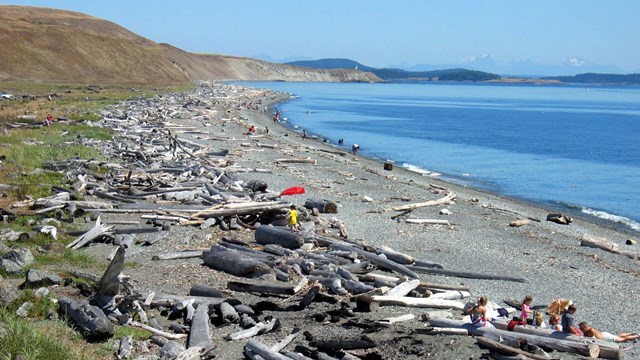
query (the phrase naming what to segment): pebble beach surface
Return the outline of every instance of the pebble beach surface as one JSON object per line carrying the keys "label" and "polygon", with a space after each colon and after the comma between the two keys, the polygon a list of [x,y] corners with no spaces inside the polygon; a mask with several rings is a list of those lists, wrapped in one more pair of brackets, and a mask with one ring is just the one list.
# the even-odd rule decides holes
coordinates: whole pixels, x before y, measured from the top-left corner
{"label": "pebble beach surface", "polygon": [[[640,262],[624,256],[580,246],[579,238],[584,235],[603,237],[629,251],[640,251],[637,246],[624,245],[630,235],[577,219],[568,226],[546,221],[549,210],[488,193],[448,183],[397,167],[385,171],[381,162],[352,154],[316,138],[303,138],[302,134],[273,121],[270,112],[263,109],[286,99],[287,95],[249,88],[218,84],[229,89],[227,98],[216,102],[214,115],[207,119],[171,119],[171,123],[195,127],[210,134],[223,135],[230,140],[218,141],[200,133],[180,137],[216,148],[230,149],[228,157],[244,168],[270,169],[273,173],[243,173],[240,178],[262,180],[269,184],[269,191],[278,192],[292,186],[303,186],[307,194],[291,196],[284,199],[301,206],[307,198],[322,198],[337,201],[340,209],[334,215],[346,224],[350,238],[379,246],[384,245],[417,258],[442,264],[446,269],[514,276],[526,279],[525,283],[490,280],[480,280],[421,274],[421,281],[467,285],[471,287],[472,300],[482,295],[499,304],[505,299],[521,300],[526,294],[533,295],[533,305],[548,305],[556,298],[571,299],[578,307],[575,320],[588,322],[595,328],[613,333],[640,331],[640,283]],[[137,290],[187,294],[191,285],[202,284],[222,288],[232,277],[204,267],[200,259],[152,262],[151,257],[157,253],[192,248],[206,249],[225,233],[193,227],[172,227],[170,239],[133,254],[128,259],[140,265],[128,271]],[[479,348],[471,337],[416,335],[415,339],[381,351],[384,357],[455,359],[479,358],[488,352]],[[450,225],[425,225],[406,223],[403,218],[391,219],[399,212],[383,210],[393,206],[438,199],[450,190],[457,195],[454,204],[416,209],[408,216],[412,218],[449,220]],[[212,334],[223,359],[241,359],[243,343],[222,340],[231,329],[215,330]],[[397,326],[417,328],[426,326],[419,319],[422,310],[394,307],[383,307],[380,313],[365,314],[368,318],[377,319],[411,313],[418,315],[415,320]],[[278,313],[278,317],[289,317],[284,323],[300,326],[314,322],[303,314]],[[624,359],[640,359],[640,343],[622,345]],[[284,158],[309,158],[317,160],[316,164],[277,164],[275,160]],[[264,342],[270,344],[287,334],[278,332],[263,336]],[[513,219],[539,219],[521,227],[509,227]],[[337,326],[316,325],[327,333],[345,331]],[[97,245],[88,250],[97,254],[109,252],[107,245]],[[249,303],[260,299],[246,294],[232,294]],[[243,231],[236,237],[252,239],[252,231]],[[256,127],[256,135],[246,135],[251,124]],[[440,215],[444,207],[450,211],[451,215]],[[413,352],[405,350],[410,346],[422,349]],[[554,353],[557,357],[573,358],[565,354]],[[276,145],[272,150],[258,144]]]}

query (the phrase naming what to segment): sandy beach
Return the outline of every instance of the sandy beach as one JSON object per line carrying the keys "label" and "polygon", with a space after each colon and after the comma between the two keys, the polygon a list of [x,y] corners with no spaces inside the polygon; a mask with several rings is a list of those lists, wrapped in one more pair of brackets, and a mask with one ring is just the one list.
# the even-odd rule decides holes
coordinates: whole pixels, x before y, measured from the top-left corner
{"label": "sandy beach", "polygon": [[[578,306],[576,321],[587,321],[596,328],[613,333],[639,330],[640,262],[621,255],[580,246],[580,237],[584,235],[603,237],[629,251],[638,251],[638,246],[624,245],[630,235],[577,219],[567,226],[546,221],[549,210],[428,177],[397,167],[387,172],[381,162],[355,155],[317,139],[303,139],[302,133],[273,122],[270,110],[264,113],[264,109],[286,99],[288,95],[229,85],[226,100],[215,100],[211,119],[170,119],[171,123],[203,129],[206,134],[184,134],[179,137],[217,148],[230,149],[228,158],[236,162],[238,167],[267,169],[272,173],[240,173],[241,179],[266,181],[269,190],[277,193],[291,186],[303,186],[307,193],[284,198],[301,207],[307,198],[331,199],[339,204],[338,214],[323,214],[329,218],[334,216],[345,222],[351,240],[361,240],[377,246],[387,246],[421,259],[442,264],[445,269],[522,277],[526,283],[492,280],[481,280],[422,274],[421,281],[471,286],[471,300],[483,295],[500,305],[505,298],[520,301],[527,293],[533,295],[533,305],[549,305],[555,298],[570,299]],[[191,285],[200,284],[221,288],[233,277],[205,267],[200,259],[153,262],[148,260],[155,254],[167,251],[209,247],[227,233],[190,227],[172,227],[171,241],[164,241],[143,251],[133,252],[128,260],[142,264],[128,271],[138,291],[165,291],[177,294],[187,294]],[[379,350],[383,357],[454,359],[479,358],[488,351],[479,348],[471,337],[416,335]],[[295,326],[328,334],[340,334],[346,331],[341,325],[313,321],[313,316],[321,307],[298,313],[276,313],[285,325],[280,331],[262,336],[264,343],[276,342]],[[387,306],[376,312],[357,315],[370,320],[411,313],[418,315],[414,321],[397,325],[404,330],[426,326],[420,319],[421,309]],[[243,342],[227,342],[221,339],[234,329],[228,327],[213,331],[214,342],[224,359],[241,359]],[[394,218],[400,212],[385,210],[394,206],[439,199],[449,192],[456,193],[455,204],[418,208],[406,216]],[[640,358],[640,343],[623,345],[623,359]],[[448,220],[450,225],[411,224],[403,220],[407,218]],[[277,164],[276,159],[308,158],[316,160],[316,164]],[[101,256],[109,252],[112,245],[96,245],[90,251]],[[235,293],[232,297],[243,298],[244,303],[254,303],[260,300],[258,296]],[[234,237],[253,240],[253,231],[233,231]],[[521,227],[510,227],[510,222],[519,219],[536,219]],[[246,135],[251,124],[256,127],[256,135]],[[219,141],[208,135],[223,135],[229,140]],[[258,106],[258,110],[246,108],[248,103]],[[563,358],[572,358],[565,354],[553,353]],[[446,207],[451,215],[440,214]],[[202,98],[203,104],[213,100]]]}

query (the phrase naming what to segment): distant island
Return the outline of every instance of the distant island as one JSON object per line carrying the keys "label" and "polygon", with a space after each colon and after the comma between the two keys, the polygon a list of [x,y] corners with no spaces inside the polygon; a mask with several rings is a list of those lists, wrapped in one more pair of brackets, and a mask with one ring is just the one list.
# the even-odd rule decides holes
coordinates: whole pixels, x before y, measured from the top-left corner
{"label": "distant island", "polygon": [[384,81],[404,81],[417,80],[440,81],[462,81],[520,84],[580,84],[603,85],[640,85],[640,74],[609,74],[587,73],[570,76],[554,76],[537,78],[533,77],[518,77],[502,76],[492,73],[461,68],[425,71],[414,71],[392,68],[376,68],[364,65],[354,60],[338,58],[329,58],[325,59],[287,62],[288,65],[318,69],[356,69],[374,74]]}
{"label": "distant island", "polygon": [[585,73],[583,74],[578,74],[574,76],[564,76],[544,77],[543,80],[555,80],[564,83],[594,84],[605,85],[640,85],[640,74],[607,74]]}
{"label": "distant island", "polygon": [[384,81],[415,80],[444,81],[469,81],[474,82],[496,80],[501,78],[499,75],[485,72],[460,68],[428,71],[409,71],[401,69],[389,68],[378,68],[370,67],[349,59],[344,59],[336,58],[334,59],[326,59],[303,61],[296,61],[285,63],[289,65],[318,69],[356,69],[374,74]]}

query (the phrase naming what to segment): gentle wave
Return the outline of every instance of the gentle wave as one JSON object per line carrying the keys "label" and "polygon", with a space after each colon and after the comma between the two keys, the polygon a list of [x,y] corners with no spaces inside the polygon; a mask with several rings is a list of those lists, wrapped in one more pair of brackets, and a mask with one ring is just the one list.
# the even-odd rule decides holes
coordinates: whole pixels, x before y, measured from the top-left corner
{"label": "gentle wave", "polygon": [[608,213],[604,211],[596,210],[584,207],[580,210],[583,213],[596,217],[609,221],[622,224],[636,231],[640,231],[640,223],[626,217]]}
{"label": "gentle wave", "polygon": [[415,165],[406,163],[403,163],[401,166],[409,171],[417,173],[422,175],[423,176],[428,176],[433,177],[442,175],[439,173],[430,171]]}

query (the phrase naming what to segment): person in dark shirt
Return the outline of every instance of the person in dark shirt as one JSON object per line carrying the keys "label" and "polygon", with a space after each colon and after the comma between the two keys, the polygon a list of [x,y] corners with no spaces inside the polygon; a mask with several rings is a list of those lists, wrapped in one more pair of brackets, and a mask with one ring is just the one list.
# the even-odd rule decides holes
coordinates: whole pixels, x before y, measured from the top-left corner
{"label": "person in dark shirt", "polygon": [[563,313],[561,321],[562,328],[564,333],[571,334],[579,336],[583,336],[582,332],[579,328],[574,325],[574,315],[577,309],[577,307],[573,304],[568,306],[567,310]]}

